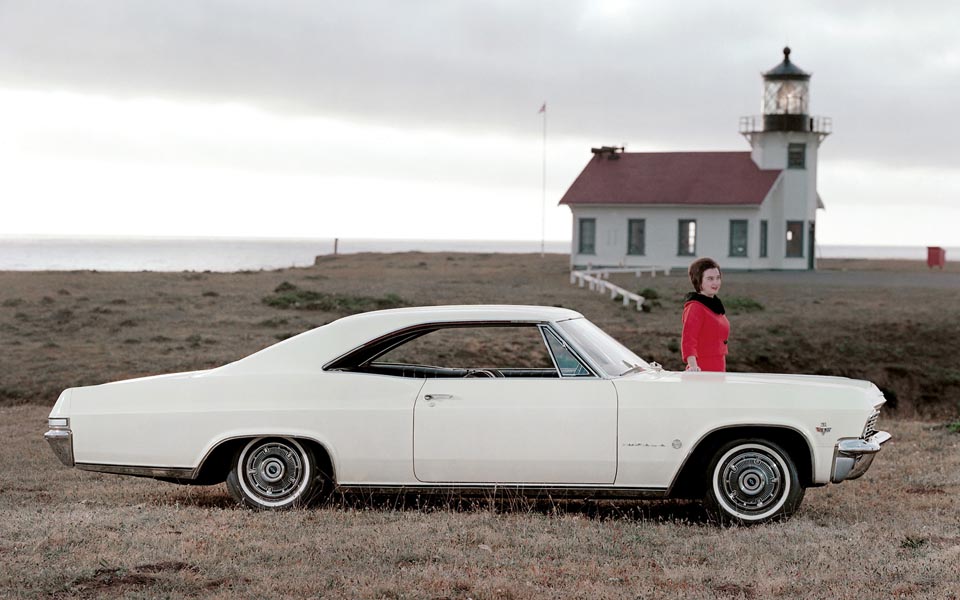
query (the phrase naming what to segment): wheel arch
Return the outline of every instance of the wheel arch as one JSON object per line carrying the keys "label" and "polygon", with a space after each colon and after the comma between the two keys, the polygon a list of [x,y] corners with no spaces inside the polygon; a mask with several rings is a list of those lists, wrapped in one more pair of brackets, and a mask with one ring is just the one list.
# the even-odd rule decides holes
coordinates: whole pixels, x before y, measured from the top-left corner
{"label": "wheel arch", "polygon": [[319,472],[331,482],[336,482],[336,468],[332,454],[325,444],[311,437],[299,435],[288,435],[272,433],[263,434],[248,434],[228,437],[220,440],[213,445],[201,461],[195,471],[194,482],[202,484],[215,484],[224,482],[232,466],[233,457],[248,443],[253,440],[264,437],[293,439],[308,447],[314,454]]}
{"label": "wheel arch", "polygon": [[728,425],[709,431],[700,438],[689,453],[675,475],[667,491],[666,497],[699,498],[705,492],[703,475],[714,453],[728,442],[740,439],[763,439],[779,444],[796,464],[801,486],[805,488],[813,485],[815,462],[814,449],[802,432],[793,427],[782,425]]}

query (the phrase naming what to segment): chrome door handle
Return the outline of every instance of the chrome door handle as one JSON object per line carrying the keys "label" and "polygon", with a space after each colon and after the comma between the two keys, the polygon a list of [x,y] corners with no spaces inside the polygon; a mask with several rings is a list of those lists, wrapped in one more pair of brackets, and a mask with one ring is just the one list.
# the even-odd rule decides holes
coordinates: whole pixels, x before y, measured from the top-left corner
{"label": "chrome door handle", "polygon": [[428,401],[452,399],[454,395],[448,394],[428,394],[424,396],[424,399]]}

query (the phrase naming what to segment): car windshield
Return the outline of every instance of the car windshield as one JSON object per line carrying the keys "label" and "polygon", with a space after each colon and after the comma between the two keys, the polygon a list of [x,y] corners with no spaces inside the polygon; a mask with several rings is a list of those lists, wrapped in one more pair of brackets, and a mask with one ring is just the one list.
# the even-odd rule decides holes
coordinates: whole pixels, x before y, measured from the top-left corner
{"label": "car windshield", "polygon": [[599,367],[608,375],[615,377],[631,370],[646,370],[652,368],[649,364],[585,318],[575,318],[558,322],[559,326],[565,335]]}

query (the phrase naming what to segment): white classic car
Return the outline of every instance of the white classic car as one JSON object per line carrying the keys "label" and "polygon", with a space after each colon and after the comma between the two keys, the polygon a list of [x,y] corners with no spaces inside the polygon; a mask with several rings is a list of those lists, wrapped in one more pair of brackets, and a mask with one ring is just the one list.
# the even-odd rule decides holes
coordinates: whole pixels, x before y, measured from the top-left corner
{"label": "white classic car", "polygon": [[484,492],[503,490],[583,497],[678,497],[703,499],[712,516],[724,522],[757,523],[790,516],[799,506],[806,488],[861,477],[890,435],[875,428],[883,396],[873,383],[836,377],[667,371],[638,357],[575,311],[560,308],[525,306],[438,306],[377,311],[346,317],[284,341],[235,362],[211,370],[157,376],[64,390],[50,414],[46,438],[64,465],[92,471],[151,477],[180,483],[213,484],[225,481],[233,497],[249,507],[278,509],[301,505],[332,490]]}

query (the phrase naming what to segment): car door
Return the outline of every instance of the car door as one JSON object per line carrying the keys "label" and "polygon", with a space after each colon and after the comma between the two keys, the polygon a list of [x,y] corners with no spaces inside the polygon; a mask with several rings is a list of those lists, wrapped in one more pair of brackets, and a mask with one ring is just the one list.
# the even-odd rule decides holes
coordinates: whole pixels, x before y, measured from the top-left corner
{"label": "car door", "polygon": [[424,482],[566,484],[613,484],[617,469],[617,393],[611,380],[589,378],[522,379],[500,378],[428,379],[416,400],[414,415],[414,469],[417,479]]}

